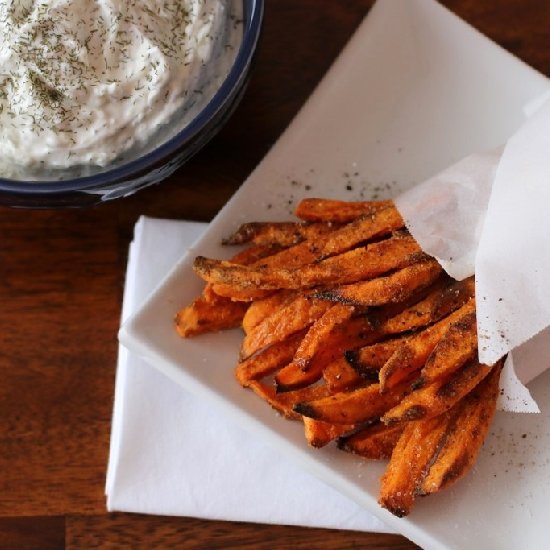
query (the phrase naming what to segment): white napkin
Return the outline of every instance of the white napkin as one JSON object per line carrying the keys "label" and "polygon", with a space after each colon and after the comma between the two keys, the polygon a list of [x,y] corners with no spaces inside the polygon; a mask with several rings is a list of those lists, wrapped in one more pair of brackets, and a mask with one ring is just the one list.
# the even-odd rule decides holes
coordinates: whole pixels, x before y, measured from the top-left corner
{"label": "white napkin", "polygon": [[[392,531],[364,509],[315,478],[226,420],[216,407],[186,392],[143,361],[120,346],[116,383],[115,400],[106,488],[108,510],[240,521],[385,532]],[[142,217],[136,225],[134,240],[130,249],[123,308],[123,320],[136,309],[205,228],[205,224],[160,220]]]}

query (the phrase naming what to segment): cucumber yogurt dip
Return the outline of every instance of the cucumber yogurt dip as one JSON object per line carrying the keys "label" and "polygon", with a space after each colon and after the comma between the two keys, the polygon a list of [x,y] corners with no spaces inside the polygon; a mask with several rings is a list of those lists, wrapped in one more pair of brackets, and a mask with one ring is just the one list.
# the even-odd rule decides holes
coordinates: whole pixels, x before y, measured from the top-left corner
{"label": "cucumber yogurt dip", "polygon": [[[242,0],[0,0],[0,176],[17,179],[42,170],[51,171],[73,167],[92,167],[95,171],[130,154],[132,150],[143,149],[149,140],[159,139],[158,145],[182,129],[213,95],[231,68],[242,37]],[[164,128],[174,115],[180,122],[172,129]]]}

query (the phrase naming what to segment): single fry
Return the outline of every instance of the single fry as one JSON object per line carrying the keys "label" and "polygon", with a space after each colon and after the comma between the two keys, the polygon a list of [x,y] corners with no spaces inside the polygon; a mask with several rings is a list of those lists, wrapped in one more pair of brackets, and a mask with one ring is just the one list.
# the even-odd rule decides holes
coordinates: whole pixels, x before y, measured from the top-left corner
{"label": "single fry", "polygon": [[254,301],[263,299],[273,294],[273,291],[267,290],[250,288],[248,289],[240,289],[228,284],[213,284],[212,287],[214,292],[218,295],[227,298],[233,301],[237,301],[250,303]]}
{"label": "single fry", "polygon": [[175,326],[179,335],[185,338],[211,332],[239,327],[246,311],[248,307],[246,303],[233,302],[227,299],[219,298],[214,301],[208,301],[202,296],[195,299],[190,305],[183,308],[175,315]]}
{"label": "single fry", "polygon": [[456,405],[453,421],[439,447],[436,459],[431,462],[429,469],[416,490],[419,494],[424,495],[436,492],[451,485],[468,472],[472,466],[484,441],[496,409],[496,404],[499,392],[499,381],[502,363],[493,366],[490,374],[469,394]]}
{"label": "single fry", "polygon": [[345,357],[350,366],[354,369],[357,374],[368,380],[378,380],[380,370],[397,349],[401,345],[408,341],[411,337],[403,337],[386,340],[355,350],[350,350],[345,353]]}
{"label": "single fry", "polygon": [[314,358],[307,370],[302,369],[299,364],[293,362],[291,357],[289,363],[280,370],[274,377],[276,386],[277,392],[286,392],[305,387],[318,381],[322,376],[324,363],[320,355],[319,358]]}
{"label": "single fry", "polygon": [[393,201],[389,200],[383,201],[373,201],[351,202],[327,199],[311,198],[301,200],[295,211],[296,216],[306,221],[348,222],[362,216],[369,215],[381,209],[393,207]]}
{"label": "single fry", "polygon": [[300,332],[283,341],[275,343],[237,365],[235,372],[236,376],[240,384],[244,387],[248,387],[252,381],[255,381],[272,374],[290,361],[294,355],[305,332]]}
{"label": "single fry", "polygon": [[271,290],[286,289],[305,289],[325,285],[340,285],[370,279],[395,269],[406,267],[424,257],[417,243],[412,237],[400,235],[333,256],[321,261],[293,268],[279,268],[263,265],[243,265],[221,260],[210,259],[200,256],[195,259],[194,271],[208,283],[234,288],[232,294],[242,290],[253,289]]}
{"label": "single fry", "polygon": [[267,258],[268,257],[280,252],[281,248],[273,245],[253,245],[242,250],[230,258],[230,262],[241,265],[251,265]]}
{"label": "single fry", "polygon": [[241,360],[243,360],[266,346],[285,339],[289,336],[310,326],[313,322],[324,314],[329,309],[331,304],[305,296],[299,295],[287,305],[280,309],[253,328],[245,337],[242,343],[241,350]]}
{"label": "single fry", "polygon": [[448,413],[420,421],[406,423],[402,433],[397,442],[385,471],[381,479],[379,504],[398,517],[403,517],[409,514],[416,498],[418,485],[424,471],[436,453],[441,440],[447,431],[451,416]]}
{"label": "single fry", "polygon": [[237,231],[221,242],[225,245],[238,245],[252,242],[257,245],[262,245],[286,247],[295,245],[305,240],[311,239],[315,239],[336,229],[340,226],[331,222],[307,223],[285,222],[254,222],[242,224]]}
{"label": "single fry", "polygon": [[324,379],[331,392],[334,393],[350,390],[365,383],[365,378],[361,376],[350,366],[343,353],[325,366],[322,373]]}
{"label": "single fry", "polygon": [[316,400],[298,402],[294,408],[295,412],[314,419],[336,424],[355,424],[378,419],[388,410],[397,404],[404,394],[405,388],[397,388],[382,395],[378,384],[371,385],[348,392],[342,392]]}
{"label": "single fry", "polygon": [[[276,374],[275,379],[278,392],[283,392],[303,387],[318,381],[322,375],[331,391],[343,391],[345,380],[335,380],[339,373],[333,372],[332,379],[330,371],[333,367],[333,363],[342,361],[345,350],[356,348],[373,341],[380,337],[377,333],[372,331],[368,318],[363,317],[349,319],[348,321],[335,326],[331,333],[324,338],[322,345],[317,351],[305,370],[301,368],[299,364],[293,362],[283,368]],[[345,367],[340,364],[340,371]],[[345,388],[353,386],[351,384]]]}
{"label": "single fry", "polygon": [[338,447],[343,450],[356,454],[365,458],[377,460],[390,458],[394,448],[402,433],[404,428],[404,424],[388,426],[379,422],[358,431],[349,436],[341,437],[338,442]]}
{"label": "single fry", "polygon": [[425,260],[413,264],[387,276],[375,278],[370,280],[315,293],[315,297],[321,299],[335,301],[351,305],[362,306],[378,306],[393,302],[399,302],[404,300],[416,291],[430,285],[438,278],[442,271],[441,267],[436,260]]}
{"label": "single fry", "polygon": [[451,324],[435,348],[422,369],[420,378],[417,384],[420,386],[447,376],[462,366],[468,359],[477,354],[477,334],[476,311],[471,311],[464,314]]}
{"label": "single fry", "polygon": [[450,378],[438,379],[414,391],[405,397],[398,405],[386,412],[381,420],[386,423],[391,423],[415,420],[436,416],[448,410],[467,394],[491,372],[491,367],[481,364],[477,359],[473,359],[461,368],[451,374]]}
{"label": "single fry", "polygon": [[354,311],[353,306],[348,306],[340,304],[336,304],[323,313],[323,315],[316,320],[310,328],[303,339],[292,361],[299,366],[302,370],[307,370],[312,359],[323,344],[324,340],[334,329],[338,325],[350,319]]}
{"label": "single fry", "polygon": [[[248,308],[247,304],[236,304],[215,292],[214,285],[206,284],[201,296],[194,300],[190,305],[183,308],[176,314],[175,322],[178,333],[183,337],[191,336],[231,328],[237,328]],[[265,257],[273,250],[263,247],[249,247],[232,257],[231,261],[238,264],[244,264],[251,263]]]}
{"label": "single fry", "polygon": [[382,332],[389,335],[422,328],[440,320],[462,306],[475,295],[475,287],[473,277],[460,281],[444,279],[423,299],[399,313],[381,321],[377,327]]}
{"label": "single fry", "polygon": [[256,267],[263,265],[271,267],[294,268],[319,261],[332,256],[344,253],[362,243],[366,243],[374,238],[379,238],[389,235],[393,232],[404,227],[404,222],[396,209],[392,207],[383,209],[372,214],[359,218],[328,234],[315,239],[306,241],[284,250],[257,263]]}
{"label": "single fry", "polygon": [[[279,252],[282,247],[263,245],[247,247],[229,259],[231,263],[243,265],[249,265],[264,259]],[[207,284],[207,288],[210,287],[210,293],[223,297],[229,298],[234,301],[247,301],[247,302],[267,296],[269,292],[262,291],[238,293],[235,289],[229,285],[211,285]]]}
{"label": "single fry", "polygon": [[357,348],[375,341],[380,335],[372,330],[368,316],[352,317],[352,318],[335,326],[333,330],[324,338],[322,345],[317,351],[310,362],[306,370],[302,369],[297,363],[292,363],[283,368],[276,374],[275,379],[277,386],[277,391],[284,392],[292,389],[301,388],[320,379],[328,365],[341,358],[346,350]]}
{"label": "single fry", "polygon": [[475,299],[470,299],[466,304],[445,318],[417,334],[400,345],[380,370],[380,384],[382,393],[399,384],[409,380],[424,366],[430,355],[451,324],[465,315],[475,311]]}
{"label": "single fry", "polygon": [[243,330],[248,334],[250,332],[259,324],[264,320],[274,314],[277,310],[291,302],[296,297],[296,293],[293,291],[281,291],[272,294],[264,298],[253,301],[247,309],[242,321]]}
{"label": "single fry", "polygon": [[310,446],[318,448],[322,447],[341,436],[353,430],[355,426],[353,425],[337,424],[332,424],[316,420],[306,417],[302,417],[304,425],[304,433],[306,440]]}
{"label": "single fry", "polygon": [[302,416],[293,410],[295,404],[304,400],[318,399],[329,395],[329,389],[322,385],[310,386],[295,391],[284,393],[277,393],[274,386],[256,381],[251,381],[249,386],[257,395],[263,399],[274,409],[287,418],[294,420],[299,420]]}
{"label": "single fry", "polygon": [[329,334],[324,344],[324,348],[329,347],[335,350],[339,353],[343,353],[347,350],[354,349],[370,344],[376,341],[380,338],[380,333],[374,330],[368,316],[358,316],[352,318],[348,321],[335,326],[334,330]]}

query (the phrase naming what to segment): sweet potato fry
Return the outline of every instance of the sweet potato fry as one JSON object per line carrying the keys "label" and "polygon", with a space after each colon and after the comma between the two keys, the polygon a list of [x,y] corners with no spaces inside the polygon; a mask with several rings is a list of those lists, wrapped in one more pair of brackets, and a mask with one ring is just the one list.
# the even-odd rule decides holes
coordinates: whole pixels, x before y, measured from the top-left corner
{"label": "sweet potato fry", "polygon": [[[297,245],[287,248],[256,263],[255,267],[292,269],[319,261],[329,257],[346,252],[361,243],[390,234],[394,231],[403,228],[403,221],[395,208],[386,208],[367,217],[358,219],[332,232],[314,239],[305,241]],[[215,283],[214,289],[217,294],[239,301],[250,301],[264,297],[268,294],[266,290],[259,289],[251,285],[247,288],[236,288],[230,284]],[[198,260],[198,269],[202,269],[201,264],[205,260]]]}
{"label": "sweet potato fry", "polygon": [[298,420],[302,417],[292,409],[295,404],[304,400],[317,399],[330,395],[327,387],[322,385],[309,386],[298,390],[285,393],[277,393],[274,387],[257,381],[253,381],[248,385],[256,394],[270,404],[270,406],[287,418],[294,420]]}
{"label": "sweet potato fry", "polygon": [[469,394],[455,406],[455,416],[440,445],[435,460],[431,461],[429,469],[418,486],[417,491],[421,496],[436,492],[451,485],[467,473],[472,466],[484,441],[496,409],[496,403],[499,391],[499,381],[502,363],[493,366],[490,374]]}
{"label": "sweet potato fry", "polygon": [[382,421],[388,424],[398,422],[415,420],[435,416],[448,410],[467,394],[482,380],[490,373],[491,367],[479,363],[476,358],[466,363],[463,367],[452,373],[449,378],[440,378],[414,391],[405,397],[398,405],[391,409],[382,417]]}
{"label": "sweet potato fry", "polygon": [[379,503],[399,517],[409,514],[416,495],[424,495],[438,491],[450,485],[470,469],[480,449],[495,411],[498,394],[498,385],[502,363],[498,363],[491,371],[468,395],[456,403],[453,407],[442,414],[424,419],[406,423],[404,431],[395,448],[387,468],[382,478]]}
{"label": "sweet potato fry", "polygon": [[329,309],[331,304],[302,295],[299,295],[287,305],[280,309],[253,328],[245,337],[242,343],[240,359],[243,360],[264,347],[285,339],[292,334],[310,326],[314,321],[320,317]]}
{"label": "sweet potato fry", "polygon": [[316,382],[322,376],[324,362],[320,360],[313,362],[315,355],[324,344],[325,339],[335,326],[349,319],[353,312],[353,308],[348,306],[332,307],[313,323],[302,340],[291,362],[276,375],[275,379],[278,391],[286,391],[297,388]]}
{"label": "sweet potato fry", "polygon": [[343,450],[356,454],[365,458],[378,460],[390,458],[393,450],[404,429],[404,424],[397,424],[389,426],[379,422],[358,431],[351,435],[339,438],[338,447]]}
{"label": "sweet potato fry", "polygon": [[345,353],[345,357],[350,366],[354,369],[357,374],[368,380],[378,380],[380,370],[400,345],[406,343],[411,337],[402,337],[382,341],[356,350],[350,350]]}
{"label": "sweet potato fry", "polygon": [[387,276],[335,288],[336,289],[320,291],[313,295],[320,299],[329,300],[357,306],[378,306],[393,302],[401,302],[416,291],[429,285],[437,279],[442,271],[441,266],[434,260],[425,260],[413,264]]}
{"label": "sweet potato fry", "polygon": [[310,367],[306,370],[302,369],[299,364],[291,361],[278,372],[274,378],[276,386],[277,392],[285,392],[305,387],[318,381],[322,376],[324,365],[321,355],[312,360]]}
{"label": "sweet potato fry", "polygon": [[242,321],[242,325],[243,329],[247,334],[262,321],[275,313],[279,309],[291,302],[296,297],[296,293],[293,291],[279,291],[268,296],[262,299],[256,300],[251,303],[246,311]]}
{"label": "sweet potato fry", "polygon": [[397,388],[382,395],[378,384],[371,385],[348,392],[342,392],[313,401],[302,401],[295,404],[294,411],[300,414],[314,419],[336,424],[356,424],[377,419],[399,402],[406,390],[405,388]]}
{"label": "sweet potato fry", "polygon": [[377,327],[382,332],[386,334],[396,334],[421,328],[438,321],[463,305],[474,296],[475,288],[473,277],[460,281],[455,281],[445,278],[423,299],[399,313],[381,321]]}
{"label": "sweet potato fry", "polygon": [[213,285],[207,282],[203,289],[201,296],[205,302],[212,304],[216,303],[221,299],[226,301],[226,298],[216,294],[213,288]]}
{"label": "sweet potato fry", "polygon": [[212,284],[213,291],[218,295],[229,299],[233,301],[250,302],[263,299],[273,294],[273,290],[266,290],[253,288],[243,289],[236,288],[235,286],[228,284]]}
{"label": "sweet potato fry", "polygon": [[332,424],[316,420],[306,417],[302,417],[304,425],[304,432],[306,440],[310,446],[318,448],[322,447],[341,436],[353,430],[355,425],[337,424]]}
{"label": "sweet potato fry", "polygon": [[[335,326],[333,331],[324,338],[322,345],[310,362],[308,367],[305,371],[297,363],[291,363],[279,371],[275,377],[278,392],[283,392],[302,387],[315,382],[321,378],[325,371],[332,363],[341,359],[345,350],[355,348],[376,340],[380,336],[371,330],[369,322],[365,316],[351,319],[344,323]],[[332,384],[328,383],[329,388],[334,392]]]}
{"label": "sweet potato fry", "polygon": [[[357,345],[357,341],[365,342],[366,334],[359,334],[359,336],[342,333],[337,333],[328,336],[322,347],[313,358],[308,366],[307,370],[303,370],[298,364],[291,362],[279,371],[275,376],[275,381],[278,392],[283,392],[304,387],[318,381],[333,362],[338,361],[343,355],[343,349],[349,346]],[[326,383],[331,391],[336,391],[330,383]],[[358,338],[360,340],[353,341],[354,338]]]}
{"label": "sweet potato fry", "polygon": [[373,201],[351,202],[327,199],[311,198],[301,200],[295,210],[296,216],[307,221],[319,221],[348,222],[361,216],[372,214],[374,212],[386,208],[393,207],[393,201],[389,200],[383,201]]}
{"label": "sweet potato fry", "polygon": [[178,334],[184,338],[221,330],[239,327],[248,306],[246,303],[233,302],[227,299],[220,298],[214,301],[208,301],[202,296],[195,299],[190,305],[185,307],[178,311],[175,317],[175,326]]}
{"label": "sweet potato fry", "polygon": [[436,453],[441,440],[445,435],[450,419],[450,414],[445,414],[419,421],[406,423],[402,433],[397,442],[385,471],[381,479],[379,504],[398,517],[402,517],[409,514],[417,494],[417,487],[424,471]]}
{"label": "sweet potato fry", "polygon": [[[273,245],[259,245],[246,248],[230,258],[230,262],[234,264],[245,265],[249,265],[275,254],[281,250],[281,247]],[[207,284],[208,294],[204,291],[202,295],[214,295],[229,298],[234,301],[250,301],[267,296],[270,293],[265,291],[248,292],[240,293],[236,292],[234,288],[229,285],[222,285]]]}
{"label": "sweet potato fry", "polygon": [[377,331],[373,330],[370,320],[367,316],[357,316],[352,318],[345,323],[337,325],[331,333],[326,338],[323,348],[330,348],[339,354],[343,354],[347,350],[356,349],[370,344],[377,341],[382,336]]}
{"label": "sweet potato fry", "polygon": [[403,228],[404,222],[395,208],[386,208],[367,216],[359,218],[328,234],[315,239],[306,241],[282,251],[259,262],[256,266],[264,265],[271,267],[294,268],[322,260],[331,256],[344,253],[360,244],[365,243],[374,238],[378,238],[388,235],[395,231]]}
{"label": "sweet potato fry", "polygon": [[350,390],[365,383],[366,378],[359,375],[349,364],[343,354],[334,360],[328,363],[324,368],[322,372],[325,382],[332,393],[335,393]]}
{"label": "sweet potato fry", "polygon": [[240,251],[231,257],[229,261],[235,264],[244,265],[250,265],[265,259],[281,251],[281,247],[273,245],[252,245]]}
{"label": "sweet potato fry", "polygon": [[477,331],[476,314],[474,310],[471,312],[467,312],[451,324],[435,348],[422,369],[420,378],[417,382],[417,386],[425,385],[442,377],[446,377],[452,372],[459,368],[469,359],[474,355],[477,355]]}
{"label": "sweet potato fry", "polygon": [[379,376],[382,393],[396,385],[409,380],[424,366],[428,358],[450,325],[455,321],[475,310],[475,299],[470,299],[465,305],[448,316],[426,329],[420,332],[399,346],[380,370]]}
{"label": "sweet potato fry", "polygon": [[251,382],[272,374],[291,360],[295,353],[304,334],[302,331],[285,340],[276,343],[255,354],[244,361],[238,364],[235,370],[236,377],[243,387],[247,387]]}
{"label": "sweet potato fry", "polygon": [[394,237],[346,252],[315,263],[290,269],[267,266],[245,266],[221,260],[214,260],[199,256],[195,259],[194,268],[196,273],[209,283],[234,287],[235,291],[252,288],[269,290],[288,289],[305,289],[323,285],[340,285],[373,278],[393,270],[405,267],[424,257],[417,243],[412,237],[399,235]]}
{"label": "sweet potato fry", "polygon": [[285,247],[292,246],[308,239],[315,239],[337,229],[340,225],[330,222],[307,223],[285,222],[253,222],[242,224],[237,231],[221,242],[225,245],[238,245],[252,242],[257,245],[264,245]]}
{"label": "sweet potato fry", "polygon": [[326,366],[341,357],[346,350],[358,348],[376,341],[380,336],[377,332],[373,331],[367,316],[353,317],[335,326],[333,331],[324,338],[322,347],[318,349],[306,370],[301,369],[298,365],[292,364],[283,368],[276,374],[275,379],[277,386],[277,391],[282,392],[303,387],[316,381],[321,377]]}
{"label": "sweet potato fry", "polygon": [[335,326],[347,321],[352,315],[354,311],[353,306],[348,306],[341,304],[336,304],[323,313],[312,325],[304,337],[292,361],[297,364],[302,370],[307,370],[311,361],[315,354],[323,344],[324,339],[333,331]]}
{"label": "sweet potato fry", "polygon": [[[245,314],[247,310],[247,304],[234,304],[225,297],[215,292],[214,285],[207,283],[204,288],[201,296],[196,299],[189,305],[181,309],[176,316],[176,329],[182,337],[191,336],[214,331],[237,327],[242,319],[241,314]],[[231,258],[232,263],[245,265],[263,258],[277,250],[270,247],[254,246],[245,249]]]}

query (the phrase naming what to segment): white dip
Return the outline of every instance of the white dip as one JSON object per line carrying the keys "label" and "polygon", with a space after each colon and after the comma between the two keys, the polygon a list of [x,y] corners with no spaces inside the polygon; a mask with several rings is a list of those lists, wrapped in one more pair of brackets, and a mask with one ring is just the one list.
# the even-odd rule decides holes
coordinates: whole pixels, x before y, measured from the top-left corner
{"label": "white dip", "polygon": [[[105,165],[136,144],[143,143],[180,107],[206,93],[205,88],[216,86],[227,73],[234,59],[242,33],[241,20],[232,0],[0,0],[0,174],[9,177],[17,167],[63,168],[75,165]],[[214,72],[209,68],[206,81],[204,66],[214,55],[219,66]]]}

